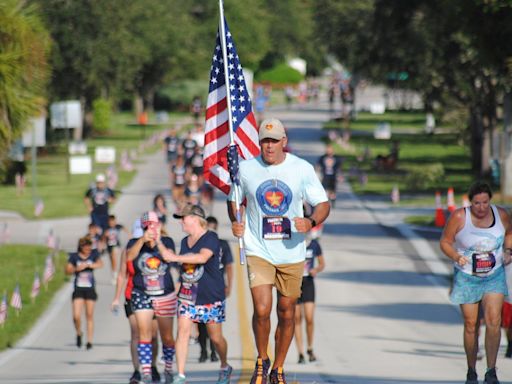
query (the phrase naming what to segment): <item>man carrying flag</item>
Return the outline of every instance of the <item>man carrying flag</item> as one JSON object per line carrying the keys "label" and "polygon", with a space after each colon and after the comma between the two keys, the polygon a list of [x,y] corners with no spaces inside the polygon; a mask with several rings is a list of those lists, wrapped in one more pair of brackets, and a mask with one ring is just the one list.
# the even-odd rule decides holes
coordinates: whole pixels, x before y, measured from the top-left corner
{"label": "man carrying flag", "polygon": [[[278,292],[278,303],[277,307],[278,323],[276,332],[275,357],[269,377],[271,384],[286,383],[283,366],[294,331],[294,314],[296,301],[300,294],[306,254],[305,234],[326,219],[330,210],[327,195],[318,178],[312,165],[306,161],[290,153],[285,152],[287,141],[286,131],[281,121],[274,118],[262,121],[259,131],[259,141],[262,151],[260,156],[240,163],[239,176],[240,199],[246,199],[245,219],[239,223],[234,216],[235,206],[233,193],[228,197],[231,203],[228,207],[233,233],[236,237],[243,237],[247,256],[247,267],[254,309],[253,318],[253,326],[258,356],[251,384],[265,384],[271,363],[267,354],[270,330],[270,317],[273,297],[272,290],[274,285]],[[309,217],[304,217],[303,200],[315,208]]]}

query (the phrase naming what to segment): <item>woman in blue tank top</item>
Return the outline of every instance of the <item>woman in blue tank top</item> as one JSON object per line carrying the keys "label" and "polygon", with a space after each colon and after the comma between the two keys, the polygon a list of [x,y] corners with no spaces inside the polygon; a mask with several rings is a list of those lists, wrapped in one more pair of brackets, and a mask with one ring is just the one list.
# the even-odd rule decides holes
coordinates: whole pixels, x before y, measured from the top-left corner
{"label": "woman in blue tank top", "polygon": [[464,345],[468,367],[466,384],[478,384],[476,365],[478,346],[478,329],[480,325],[479,314],[482,306],[486,327],[486,346],[487,369],[485,376],[485,383],[499,383],[496,374],[496,361],[501,335],[501,315],[504,298],[508,293],[503,266],[511,262],[512,238],[512,227],[508,213],[504,209],[491,204],[492,192],[488,184],[478,181],[471,185],[468,195],[472,205],[455,210],[448,220],[440,241],[440,245],[442,252],[454,262],[454,275],[451,301],[460,305],[464,321]]}

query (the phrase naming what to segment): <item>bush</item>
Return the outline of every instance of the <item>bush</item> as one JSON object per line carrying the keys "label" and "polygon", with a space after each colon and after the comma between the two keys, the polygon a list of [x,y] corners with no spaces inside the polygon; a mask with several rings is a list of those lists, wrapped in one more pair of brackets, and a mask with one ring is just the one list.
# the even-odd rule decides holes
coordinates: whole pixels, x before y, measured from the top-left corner
{"label": "bush", "polygon": [[256,81],[261,82],[268,82],[272,84],[297,84],[304,79],[303,75],[295,69],[290,67],[286,64],[282,63],[269,70],[257,73],[256,77]]}
{"label": "bush", "polygon": [[[183,110],[188,110],[190,104],[195,96],[200,96],[204,106],[208,93],[208,80],[185,80],[181,81],[176,81],[159,90],[157,96],[160,104],[163,103],[165,98],[169,99],[165,101],[172,109],[177,108]],[[159,110],[164,109],[160,107]]]}
{"label": "bush", "polygon": [[93,128],[96,133],[103,134],[108,132],[111,122],[112,104],[110,100],[100,98],[93,101]]}
{"label": "bush", "polygon": [[445,172],[444,167],[442,163],[435,163],[428,165],[416,166],[412,166],[408,167],[408,171],[405,182],[408,189],[415,190],[422,190],[426,188],[431,187],[443,181],[444,176]]}

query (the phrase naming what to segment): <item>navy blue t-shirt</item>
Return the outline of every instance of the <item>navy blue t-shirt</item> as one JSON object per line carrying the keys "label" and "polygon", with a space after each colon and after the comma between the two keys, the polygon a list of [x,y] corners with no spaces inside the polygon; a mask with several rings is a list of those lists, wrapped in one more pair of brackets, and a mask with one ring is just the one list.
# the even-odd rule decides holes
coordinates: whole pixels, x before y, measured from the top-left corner
{"label": "navy blue t-shirt", "polygon": [[[75,272],[74,288],[95,288],[95,282],[93,269],[87,268],[79,272]],[[100,256],[98,250],[92,250],[89,256],[85,259],[79,256],[78,252],[69,253],[68,262],[69,263],[76,267],[83,264],[92,264],[97,261]]]}
{"label": "navy blue t-shirt", "polygon": [[219,239],[220,245],[220,253],[221,267],[220,265],[221,270],[223,270],[225,266],[233,263],[233,258],[231,250],[229,244],[226,240],[222,239]]}
{"label": "navy blue t-shirt", "polygon": [[91,187],[93,188],[88,189],[85,195],[87,197],[91,200],[93,209],[93,213],[101,215],[108,215],[109,209],[109,199],[116,197],[114,191],[109,188],[100,189],[96,187]]}
{"label": "navy blue t-shirt", "polygon": [[[133,277],[133,288],[152,296],[159,296],[169,294],[175,290],[174,285],[170,271],[171,264],[164,261],[156,245],[153,249],[146,242],[140,249],[138,256],[133,261],[133,265],[135,273]],[[165,247],[175,252],[175,246],[173,240],[169,237],[162,237],[161,240]],[[134,238],[129,241],[126,248],[130,249],[138,239]]]}
{"label": "navy blue t-shirt", "polygon": [[205,264],[182,264],[181,282],[185,281],[197,283],[197,296],[194,303],[198,305],[212,304],[216,302],[225,300],[225,286],[221,262],[220,242],[216,233],[208,230],[191,248],[187,245],[188,236],[183,239],[181,243],[180,255],[191,253],[199,253],[201,249],[206,248],[214,253]]}
{"label": "navy blue t-shirt", "polygon": [[322,255],[322,250],[318,242],[314,239],[313,238],[308,246],[307,245],[306,252],[306,257],[304,267],[304,272],[303,276],[308,276],[310,275],[310,271],[315,267],[315,260],[318,256]]}

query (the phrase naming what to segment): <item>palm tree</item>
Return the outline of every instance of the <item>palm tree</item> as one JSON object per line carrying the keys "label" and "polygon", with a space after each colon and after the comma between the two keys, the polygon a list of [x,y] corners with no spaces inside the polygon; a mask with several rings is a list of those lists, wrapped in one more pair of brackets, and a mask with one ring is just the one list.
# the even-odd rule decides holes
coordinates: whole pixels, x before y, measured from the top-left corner
{"label": "palm tree", "polygon": [[20,137],[27,124],[28,119],[40,115],[46,103],[45,97],[46,85],[49,74],[48,56],[50,45],[50,37],[39,16],[37,7],[22,0],[1,0],[0,5],[0,163],[5,163],[7,151],[14,140]]}

